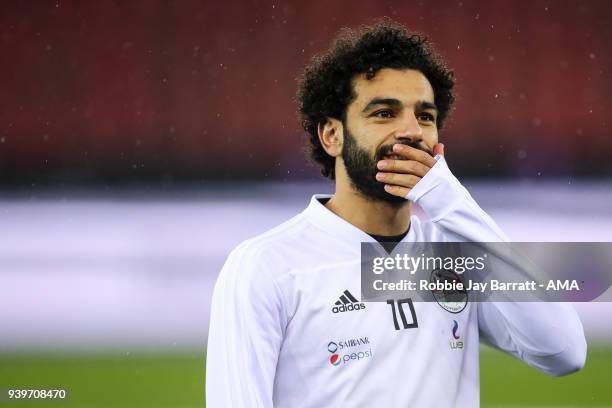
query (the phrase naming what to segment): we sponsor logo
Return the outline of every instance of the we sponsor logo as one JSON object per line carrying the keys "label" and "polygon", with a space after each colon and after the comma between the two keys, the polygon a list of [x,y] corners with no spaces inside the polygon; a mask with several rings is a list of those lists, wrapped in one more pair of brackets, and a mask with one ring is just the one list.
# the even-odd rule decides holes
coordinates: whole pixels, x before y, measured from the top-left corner
{"label": "we sponsor logo", "polygon": [[458,333],[459,326],[457,321],[453,319],[454,325],[453,323],[452,334],[453,339],[450,340],[450,348],[453,349],[463,349],[464,347],[464,342],[460,339],[461,337]]}

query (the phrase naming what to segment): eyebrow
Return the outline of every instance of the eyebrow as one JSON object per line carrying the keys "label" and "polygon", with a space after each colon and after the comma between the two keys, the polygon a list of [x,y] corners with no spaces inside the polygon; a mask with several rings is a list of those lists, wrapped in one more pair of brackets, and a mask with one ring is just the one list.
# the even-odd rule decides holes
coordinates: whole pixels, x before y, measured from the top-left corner
{"label": "eyebrow", "polygon": [[438,109],[435,103],[430,102],[426,101],[418,101],[416,105],[416,108],[420,110],[426,110],[430,109],[436,111],[436,113],[438,113]]}
{"label": "eyebrow", "polygon": [[[382,105],[396,107],[402,106],[402,102],[397,99],[393,98],[373,98],[364,108],[361,113],[364,113],[372,109],[377,106]],[[424,110],[431,109],[436,111],[437,114],[438,108],[434,103],[426,101],[418,101],[416,104],[416,108],[420,110]]]}
{"label": "eyebrow", "polygon": [[364,113],[370,110],[379,105],[393,106],[396,107],[401,106],[402,104],[399,100],[392,98],[374,98],[368,103],[362,111],[362,113]]}

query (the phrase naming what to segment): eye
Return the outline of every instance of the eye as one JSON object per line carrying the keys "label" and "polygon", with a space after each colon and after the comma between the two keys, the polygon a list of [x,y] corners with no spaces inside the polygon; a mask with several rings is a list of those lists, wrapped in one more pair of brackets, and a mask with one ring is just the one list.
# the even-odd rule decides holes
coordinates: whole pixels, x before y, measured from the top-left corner
{"label": "eye", "polygon": [[426,112],[422,112],[417,115],[418,120],[426,121],[427,122],[433,122],[434,120],[434,116],[431,114]]}
{"label": "eye", "polygon": [[393,116],[393,112],[389,110],[380,110],[376,112],[372,115],[381,118],[387,119],[388,118],[392,118]]}

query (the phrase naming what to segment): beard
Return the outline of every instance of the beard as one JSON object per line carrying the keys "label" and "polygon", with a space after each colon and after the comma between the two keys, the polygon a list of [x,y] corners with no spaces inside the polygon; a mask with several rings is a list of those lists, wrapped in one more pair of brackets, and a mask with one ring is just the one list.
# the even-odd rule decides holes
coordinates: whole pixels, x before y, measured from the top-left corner
{"label": "beard", "polygon": [[[345,125],[343,131],[344,142],[343,145],[342,156],[347,173],[353,187],[366,198],[372,201],[376,201],[383,202],[397,206],[404,204],[408,201],[404,198],[393,195],[384,190],[384,183],[376,180],[375,175],[379,171],[376,166],[378,161],[382,160],[387,156],[393,154],[393,144],[379,146],[373,158],[369,152],[359,146],[356,140]],[[431,152],[418,143],[405,141],[399,143],[404,144],[431,154]]]}

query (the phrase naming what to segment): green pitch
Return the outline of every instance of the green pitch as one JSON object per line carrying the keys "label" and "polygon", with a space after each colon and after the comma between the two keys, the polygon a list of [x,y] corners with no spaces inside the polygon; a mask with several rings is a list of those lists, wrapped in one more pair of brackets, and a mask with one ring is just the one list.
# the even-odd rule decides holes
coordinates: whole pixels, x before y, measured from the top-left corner
{"label": "green pitch", "polygon": [[487,348],[482,347],[481,358],[481,401],[483,407],[593,407],[612,407],[612,391],[609,373],[612,368],[612,348],[591,346],[588,353],[586,366],[582,371],[563,377],[555,378],[542,373],[503,353]]}
{"label": "green pitch", "polygon": [[[204,351],[176,353],[109,353],[98,355],[0,355],[0,406],[13,407],[74,407],[87,408],[110,407],[155,408],[168,407],[183,408],[204,406]],[[601,348],[591,347],[586,368],[582,372],[563,378],[552,378],[540,373],[501,353],[484,348],[481,357],[481,387],[483,407],[565,407],[590,406],[597,407],[612,406],[612,391],[610,387],[609,373],[612,368],[612,348]],[[61,401],[9,401],[6,397],[6,388],[40,388],[67,389],[68,399]]]}

